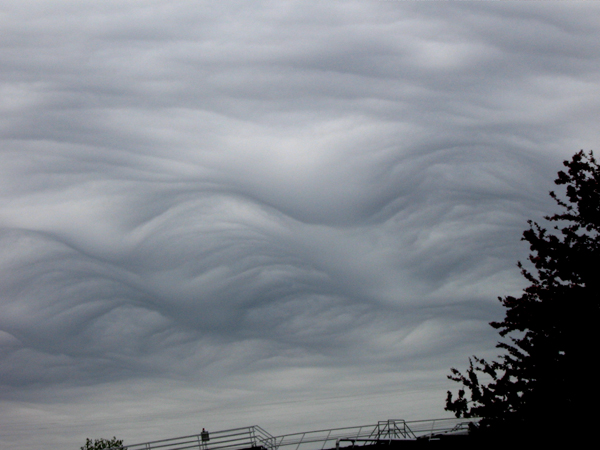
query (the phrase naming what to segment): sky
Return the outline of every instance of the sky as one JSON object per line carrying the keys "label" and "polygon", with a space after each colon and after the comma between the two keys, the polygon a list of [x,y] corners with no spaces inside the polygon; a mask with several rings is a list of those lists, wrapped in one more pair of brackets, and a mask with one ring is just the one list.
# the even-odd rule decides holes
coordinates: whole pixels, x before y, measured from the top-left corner
{"label": "sky", "polygon": [[598,151],[600,100],[600,2],[391,1],[363,0],[300,1],[76,0],[0,0],[0,449],[78,449],[89,438],[117,436],[128,444],[257,424],[272,434],[375,423],[379,420],[451,417],[444,409],[446,390],[460,387],[446,378],[452,366],[464,370],[471,355],[495,358],[498,335],[487,323],[504,318],[498,296],[516,295],[527,285],[515,263],[527,259],[529,248],[520,239],[529,219],[540,222],[558,210],[548,194],[562,162],[581,149]]}

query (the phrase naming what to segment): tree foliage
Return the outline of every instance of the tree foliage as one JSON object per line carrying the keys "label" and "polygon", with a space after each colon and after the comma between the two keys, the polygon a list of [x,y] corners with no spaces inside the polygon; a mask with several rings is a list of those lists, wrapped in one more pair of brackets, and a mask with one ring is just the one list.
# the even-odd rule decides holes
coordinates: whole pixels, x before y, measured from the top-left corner
{"label": "tree foliage", "polygon": [[516,433],[560,437],[591,425],[590,408],[598,408],[598,384],[593,378],[598,337],[595,328],[600,318],[600,169],[592,153],[580,151],[564,164],[567,170],[559,172],[555,183],[567,189],[563,196],[550,192],[562,212],[544,218],[554,226],[549,231],[531,220],[522,240],[528,241],[531,251],[529,260],[534,270],[529,270],[519,263],[522,274],[530,284],[518,298],[510,296],[499,298],[505,308],[504,321],[490,323],[504,339],[496,345],[504,351],[497,362],[474,357],[469,360],[469,366],[464,374],[453,368],[449,378],[463,385],[456,398],[448,391],[446,410],[454,412],[457,417],[481,417],[479,432],[508,436]]}
{"label": "tree foliage", "polygon": [[123,445],[123,440],[120,440],[115,437],[111,439],[96,439],[92,441],[91,439],[87,438],[85,445],[80,448],[82,450],[99,450],[112,449],[127,450]]}

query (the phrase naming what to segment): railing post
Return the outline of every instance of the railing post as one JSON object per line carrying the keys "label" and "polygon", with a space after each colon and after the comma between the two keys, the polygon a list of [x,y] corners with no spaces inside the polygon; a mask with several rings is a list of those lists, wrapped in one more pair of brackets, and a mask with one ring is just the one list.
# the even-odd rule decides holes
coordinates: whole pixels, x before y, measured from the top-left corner
{"label": "railing post", "polygon": [[298,450],[303,441],[306,434],[306,432],[304,432],[301,437],[296,448],[296,450]]}
{"label": "railing post", "polygon": [[326,445],[330,435],[331,435],[331,430],[329,430],[329,432],[326,438],[325,439],[322,447],[321,450],[324,450],[325,446]]}

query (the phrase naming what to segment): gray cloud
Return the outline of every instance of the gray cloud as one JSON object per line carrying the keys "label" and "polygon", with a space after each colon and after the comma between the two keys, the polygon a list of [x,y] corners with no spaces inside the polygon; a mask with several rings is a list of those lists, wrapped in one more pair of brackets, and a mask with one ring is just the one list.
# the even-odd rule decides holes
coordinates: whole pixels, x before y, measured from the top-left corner
{"label": "gray cloud", "polygon": [[527,257],[527,248],[519,239],[528,219],[540,220],[554,209],[547,193],[561,161],[580,149],[596,146],[600,59],[598,8],[595,4],[468,2],[447,3],[372,1],[304,2],[43,2],[7,2],[0,18],[0,128],[2,161],[0,183],[0,387],[2,446],[21,448],[78,448],[87,437],[120,435],[130,443],[196,432],[203,425],[216,429],[257,423],[273,433],[377,421],[388,417],[416,419],[442,415],[449,367],[463,365],[470,354],[494,356],[496,336],[486,322],[502,317],[495,297],[518,292],[524,284],[514,263]]}

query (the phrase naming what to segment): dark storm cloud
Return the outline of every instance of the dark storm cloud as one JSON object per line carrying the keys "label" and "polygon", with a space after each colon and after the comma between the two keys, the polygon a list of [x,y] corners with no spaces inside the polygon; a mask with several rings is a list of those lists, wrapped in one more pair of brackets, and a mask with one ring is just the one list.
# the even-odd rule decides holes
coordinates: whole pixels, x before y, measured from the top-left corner
{"label": "dark storm cloud", "polygon": [[486,323],[501,316],[495,297],[517,292],[524,285],[514,265],[528,250],[518,240],[528,218],[539,220],[554,207],[546,196],[561,161],[577,150],[596,146],[600,59],[598,7],[592,4],[376,2],[361,1],[317,2],[23,2],[6,2],[0,18],[0,130],[2,159],[0,185],[0,290],[0,371],[4,445],[38,449],[41,438],[34,428],[51,422],[51,445],[76,447],[86,434],[121,435],[130,442],[196,432],[198,420],[211,420],[213,429],[255,423],[295,432],[297,423],[321,428],[320,419],[333,426],[395,417],[420,418],[441,415],[446,373],[472,353],[493,355],[494,335]]}

